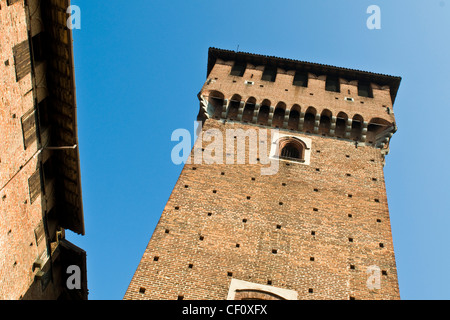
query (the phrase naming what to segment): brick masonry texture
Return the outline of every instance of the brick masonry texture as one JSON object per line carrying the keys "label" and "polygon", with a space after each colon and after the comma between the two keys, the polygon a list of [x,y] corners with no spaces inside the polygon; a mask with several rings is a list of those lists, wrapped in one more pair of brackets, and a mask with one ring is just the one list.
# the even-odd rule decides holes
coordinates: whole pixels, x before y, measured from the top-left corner
{"label": "brick masonry texture", "polygon": [[[5,300],[32,299],[46,299],[69,298],[65,291],[64,271],[61,266],[75,256],[70,253],[76,250],[65,241],[65,230],[61,228],[56,214],[57,210],[51,211],[56,206],[55,183],[50,174],[52,167],[47,167],[47,176],[41,168],[52,155],[43,148],[49,142],[51,129],[47,126],[40,126],[40,121],[36,121],[35,115],[31,116],[27,126],[23,126],[22,117],[31,111],[49,95],[46,79],[48,73],[46,60],[37,62],[29,47],[29,38],[41,33],[47,21],[41,14],[44,3],[39,0],[13,1],[0,0],[0,224],[0,299]],[[33,181],[35,198],[30,196],[29,180],[33,175],[38,178]],[[44,1],[54,5],[64,5],[64,1]],[[25,147],[24,131],[27,131],[28,143]],[[21,77],[17,77],[17,70],[24,66],[28,67],[22,68]],[[17,47],[20,43],[20,57],[17,59]],[[42,111],[41,119],[49,115]],[[65,247],[59,246],[60,241],[64,241]],[[64,11],[57,17],[64,18]],[[38,135],[42,145],[38,146]],[[35,229],[40,237],[36,238]],[[27,13],[33,13],[31,18]]]}
{"label": "brick masonry texture", "polygon": [[0,145],[0,183],[1,187],[5,186],[0,195],[0,299],[18,299],[22,297],[34,281],[33,263],[36,259],[45,249],[45,241],[37,246],[34,234],[34,230],[42,218],[40,197],[31,205],[28,189],[28,178],[36,171],[37,161],[33,156],[37,150],[36,141],[25,150],[24,149],[21,121],[21,116],[33,107],[33,101],[31,77],[30,73],[17,83],[14,64],[13,47],[18,44],[28,39],[24,6],[20,1],[8,7],[5,1],[0,1],[1,5],[0,16],[0,42],[1,46],[0,55],[0,136],[2,141]]}
{"label": "brick masonry texture", "polygon": [[[231,278],[298,291],[298,299],[400,299],[383,170],[384,156],[379,149],[370,144],[357,144],[353,141],[303,132],[279,131],[311,139],[311,160],[309,165],[281,160],[278,173],[274,175],[261,175],[262,164],[186,164],[182,171],[124,297],[126,299],[226,299]],[[393,123],[395,116],[386,112],[386,107],[393,108],[388,88],[374,88],[374,98],[357,97],[356,84],[341,83],[341,93],[325,92],[323,78],[310,75],[308,88],[292,87],[293,73],[279,73],[275,82],[260,81],[263,67],[248,66],[244,77],[229,76],[232,63],[217,61],[209,77],[200,94],[205,95],[214,90],[221,91],[227,100],[237,93],[245,100],[253,95],[260,104],[264,98],[271,100],[273,107],[281,100],[289,107],[296,104],[315,107],[319,113],[327,107],[334,115],[342,111],[351,117],[358,112],[367,121],[376,116]],[[230,121],[207,119],[201,130],[218,129],[225,140],[227,129],[263,129],[267,127]],[[375,265],[383,271],[380,289],[369,289],[367,269]],[[191,153],[199,152],[211,142],[197,140]],[[355,97],[355,102],[343,101],[344,96]],[[244,80],[256,81],[253,86],[244,85]],[[247,155],[252,151],[246,145]]]}

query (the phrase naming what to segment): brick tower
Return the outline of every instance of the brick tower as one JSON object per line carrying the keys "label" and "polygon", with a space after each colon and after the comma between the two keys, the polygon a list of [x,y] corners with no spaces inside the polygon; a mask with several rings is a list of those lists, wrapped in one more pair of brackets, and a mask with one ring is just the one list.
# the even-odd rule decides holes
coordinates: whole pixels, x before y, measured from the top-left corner
{"label": "brick tower", "polygon": [[[199,94],[200,108],[198,119],[202,124],[200,134],[176,184],[125,295],[124,299],[341,299],[400,299],[383,170],[390,139],[396,130],[393,106],[401,78],[362,71],[267,56],[209,48],[207,79]],[[245,162],[238,163],[239,149],[245,145]],[[275,164],[275,172],[263,174],[263,169]],[[210,147],[218,141],[223,143],[223,149]],[[251,143],[251,132],[256,132],[257,143]]]}

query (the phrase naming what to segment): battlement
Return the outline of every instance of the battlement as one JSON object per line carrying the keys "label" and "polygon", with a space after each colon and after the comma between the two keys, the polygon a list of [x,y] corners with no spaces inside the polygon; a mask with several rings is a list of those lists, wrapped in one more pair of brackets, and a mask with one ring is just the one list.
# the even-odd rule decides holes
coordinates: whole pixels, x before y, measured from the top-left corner
{"label": "battlement", "polygon": [[208,77],[199,95],[201,104],[198,119],[203,121],[209,118],[240,122],[350,140],[383,149],[388,149],[390,139],[397,130],[393,109],[393,104],[402,78],[362,71],[273,57],[209,48]]}

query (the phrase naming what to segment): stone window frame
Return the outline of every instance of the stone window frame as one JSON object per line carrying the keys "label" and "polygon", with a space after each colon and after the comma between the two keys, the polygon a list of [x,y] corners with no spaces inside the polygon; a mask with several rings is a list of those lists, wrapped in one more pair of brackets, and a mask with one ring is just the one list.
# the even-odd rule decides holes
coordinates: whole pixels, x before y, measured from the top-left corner
{"label": "stone window frame", "polygon": [[235,300],[236,296],[243,292],[249,292],[247,299],[258,300],[264,296],[268,296],[273,298],[270,300],[298,300],[298,295],[297,291],[293,290],[276,287],[269,285],[264,285],[250,282],[233,278],[230,283],[228,295],[226,300]]}
{"label": "stone window frame", "polygon": [[[289,162],[298,163],[306,165],[310,165],[311,151],[312,139],[308,138],[298,135],[279,133],[281,132],[275,132],[271,139],[271,148],[269,156],[270,160],[271,159]],[[304,146],[303,154],[303,158],[297,161],[283,158],[279,156],[281,150],[280,146],[289,143],[289,141],[294,141]]]}

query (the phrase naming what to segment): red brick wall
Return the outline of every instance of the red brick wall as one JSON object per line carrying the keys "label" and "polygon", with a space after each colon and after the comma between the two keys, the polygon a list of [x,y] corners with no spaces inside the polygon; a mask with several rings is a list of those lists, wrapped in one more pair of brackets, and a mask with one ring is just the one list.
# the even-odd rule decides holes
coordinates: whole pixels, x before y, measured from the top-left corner
{"label": "red brick wall", "polygon": [[[315,136],[309,136],[313,138],[310,165],[281,162],[278,174],[271,176],[260,176],[261,164],[249,165],[186,165],[181,174],[124,299],[176,299],[180,294],[187,299],[226,299],[230,278],[227,273],[238,279],[264,284],[270,279],[273,286],[297,290],[301,299],[390,299],[399,298],[396,270],[380,151],[372,147],[356,147],[352,142]],[[368,266],[377,265],[388,274],[382,277],[381,290],[369,290],[366,285]],[[204,127],[223,130],[229,126],[216,120],[208,120]],[[250,125],[234,125],[245,130]],[[138,293],[141,287],[146,289],[145,294]]]}
{"label": "red brick wall", "polygon": [[38,149],[35,142],[26,151],[24,147],[21,122],[21,116],[33,107],[32,83],[30,74],[16,83],[15,63],[12,48],[19,43],[28,39],[27,32],[25,11],[22,0],[8,7],[5,0],[1,0],[0,21],[0,43],[2,47],[0,51],[0,95],[1,99],[0,116],[0,135],[2,142],[0,146],[0,187],[4,188],[0,192],[0,299],[18,299],[25,294],[34,279],[32,265],[39,253],[45,249],[45,240],[38,249],[33,232],[42,218],[40,202],[40,197],[31,205],[28,190],[28,178],[36,171],[37,159],[32,157]]}
{"label": "red brick wall", "polygon": [[[39,257],[48,262],[45,236],[38,246],[34,231],[43,219],[43,210],[42,201],[46,201],[40,195],[31,203],[28,180],[38,168],[38,156],[42,158],[44,153],[38,154],[38,148],[36,140],[25,149],[21,117],[34,107],[33,96],[37,94],[40,102],[45,90],[38,92],[33,91],[32,76],[29,72],[25,77],[17,81],[13,49],[17,44],[28,40],[27,27],[27,14],[22,0],[8,6],[5,0],[0,0],[0,110],[0,189],[0,299],[9,299],[14,300],[25,298],[38,299],[42,298],[53,299],[59,295],[60,291],[59,284],[54,286],[49,285],[47,291],[43,292],[39,281],[35,281],[35,276],[39,269],[33,269],[33,264]],[[28,1],[31,10],[35,12],[33,21],[40,19],[37,0]],[[32,24],[41,26],[32,30],[33,34],[39,31],[42,26],[42,21]],[[48,271],[49,263],[43,270]],[[42,64],[37,72],[42,72]],[[41,74],[37,75],[42,79]]]}

